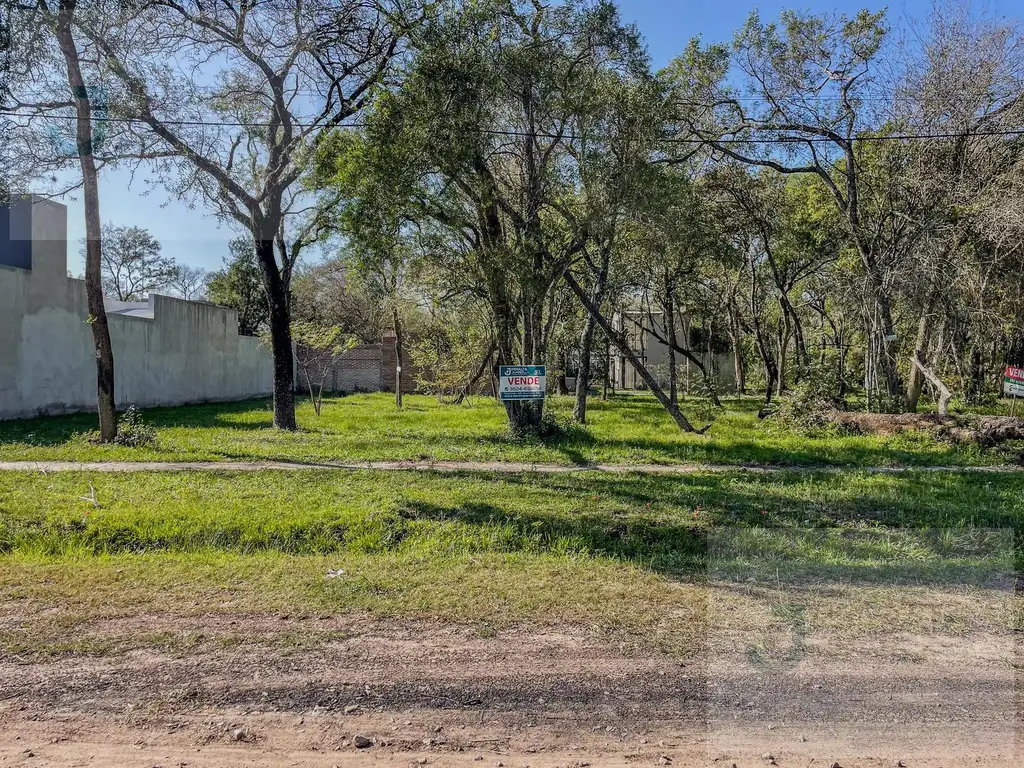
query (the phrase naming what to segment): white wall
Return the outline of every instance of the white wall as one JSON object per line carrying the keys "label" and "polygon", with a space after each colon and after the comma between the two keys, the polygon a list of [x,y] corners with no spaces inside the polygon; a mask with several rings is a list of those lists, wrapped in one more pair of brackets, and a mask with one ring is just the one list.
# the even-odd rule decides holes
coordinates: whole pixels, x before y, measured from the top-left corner
{"label": "white wall", "polygon": [[[644,360],[648,369],[663,388],[669,385],[669,360],[668,347],[657,338],[667,338],[663,313],[656,311],[652,312],[628,311],[629,319],[624,318],[621,313],[614,318],[616,329],[624,329],[633,351]],[[715,378],[720,395],[735,390],[736,378],[733,356],[727,353],[708,355],[706,350],[694,349],[692,351]],[[617,389],[635,389],[644,387],[641,377],[630,363],[613,349],[611,361],[612,380]],[[703,379],[697,367],[690,364],[682,355],[676,354],[676,364],[679,388],[684,391],[699,386]],[[676,318],[677,326],[676,330],[677,344],[684,344],[689,334],[688,324],[684,315],[680,312]],[[642,333],[638,323],[644,324]]]}
{"label": "white wall", "polygon": [[[28,270],[7,266],[0,251],[0,420],[96,408],[96,373],[84,282],[67,277],[66,207],[33,197],[31,207],[19,202],[11,211],[12,220],[29,218],[32,241],[32,268]],[[264,396],[272,392],[272,360],[270,352],[258,339],[237,335],[237,311],[206,303],[186,301],[154,295],[146,312],[108,315],[115,365],[115,393],[119,408],[134,404],[145,407]],[[0,249],[10,247],[0,241]]]}

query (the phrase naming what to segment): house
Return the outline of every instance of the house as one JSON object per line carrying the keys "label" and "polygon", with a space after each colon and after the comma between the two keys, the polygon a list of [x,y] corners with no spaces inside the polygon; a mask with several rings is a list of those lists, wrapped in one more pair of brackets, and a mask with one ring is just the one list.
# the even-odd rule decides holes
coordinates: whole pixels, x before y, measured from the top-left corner
{"label": "house", "polygon": [[[613,328],[624,333],[632,350],[650,371],[660,386],[668,388],[670,359],[664,312],[652,310],[629,309],[617,312],[613,318]],[[690,317],[685,313],[679,313],[676,318],[675,336],[677,345],[687,349],[703,364],[719,393],[734,391],[736,380],[733,358],[716,337],[709,339],[703,329],[692,327]],[[611,384],[617,389],[630,390],[647,388],[642,379],[631,363],[613,347],[609,364]],[[685,393],[703,391],[704,377],[697,365],[677,352],[676,357],[676,369],[679,391]]]}

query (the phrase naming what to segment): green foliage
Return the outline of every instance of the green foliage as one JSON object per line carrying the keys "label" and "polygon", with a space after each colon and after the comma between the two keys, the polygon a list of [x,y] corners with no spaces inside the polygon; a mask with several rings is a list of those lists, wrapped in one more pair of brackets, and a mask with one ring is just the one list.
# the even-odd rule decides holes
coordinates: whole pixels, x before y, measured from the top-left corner
{"label": "green foliage", "polygon": [[357,344],[357,340],[345,334],[339,326],[321,324],[311,321],[294,321],[291,326],[293,342],[311,352],[317,355],[325,354],[337,357]]}
{"label": "green foliage", "polygon": [[838,411],[845,410],[846,403],[839,393],[843,391],[843,383],[839,373],[840,368],[834,355],[827,355],[824,361],[817,361],[807,372],[806,376],[781,401],[772,418],[787,426],[808,429],[820,429],[830,426],[833,422],[832,415]]}
{"label": "green foliage", "polygon": [[568,414],[558,414],[547,408],[542,415],[538,424],[532,425],[511,425],[510,434],[514,440],[525,443],[534,442],[556,444],[562,441],[571,442],[588,438],[589,434],[585,427],[581,425]]}
{"label": "green foliage", "polygon": [[211,273],[208,279],[207,294],[209,300],[216,304],[238,309],[239,334],[256,337],[266,328],[269,320],[269,308],[260,270],[251,240],[244,238],[236,238],[229,242],[230,257],[226,259],[221,270]]}
{"label": "green foliage", "polygon": [[121,416],[118,421],[117,434],[114,441],[119,445],[133,448],[153,446],[156,440],[156,429],[145,420],[140,410],[134,405],[130,405]]}
{"label": "green foliage", "polygon": [[291,328],[295,354],[300,378],[304,379],[316,414],[320,416],[323,391],[327,377],[340,357],[358,344],[358,339],[351,335],[345,334],[339,326],[328,325],[315,321],[293,321]]}
{"label": "green foliage", "polygon": [[435,316],[429,321],[420,326],[414,339],[409,345],[409,355],[413,365],[415,381],[419,390],[433,395],[442,401],[450,401],[467,392],[473,376],[481,367],[483,354],[487,351],[489,342],[489,330],[468,313],[446,312]]}
{"label": "green foliage", "polygon": [[[648,117],[664,103],[650,76],[648,60],[635,29],[622,23],[614,3],[572,1],[551,5],[487,0],[473,4],[441,2],[419,33],[400,84],[380,97],[367,117],[367,128],[359,137],[340,132],[321,143],[316,156],[315,183],[347,200],[342,222],[360,262],[387,261],[404,251],[420,254],[435,294],[485,306],[501,359],[528,364],[544,364],[543,336],[547,318],[556,310],[549,294],[570,261],[579,256],[589,234],[616,218],[645,161],[658,122]],[[427,385],[444,396],[455,391],[466,367],[458,341],[435,337],[417,348],[419,359],[444,366]],[[533,142],[509,141],[509,131],[535,133]]]}

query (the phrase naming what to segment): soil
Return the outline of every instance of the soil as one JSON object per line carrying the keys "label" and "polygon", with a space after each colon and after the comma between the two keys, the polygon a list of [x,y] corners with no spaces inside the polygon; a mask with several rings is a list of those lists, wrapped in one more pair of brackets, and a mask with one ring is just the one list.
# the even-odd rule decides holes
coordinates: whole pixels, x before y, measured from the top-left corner
{"label": "soil", "polygon": [[810,766],[939,768],[1021,765],[1015,737],[1020,733],[1015,635],[976,637],[909,637],[843,641],[842,654],[830,655],[827,640],[817,640],[801,657],[754,658],[726,633],[682,658],[632,648],[585,631],[525,626],[484,637],[479,628],[438,623],[333,617],[153,615],[96,622],[88,630],[114,639],[191,637],[188,647],[154,641],[120,654],[0,658],[0,766],[127,766],[173,768],[384,766],[680,766]]}

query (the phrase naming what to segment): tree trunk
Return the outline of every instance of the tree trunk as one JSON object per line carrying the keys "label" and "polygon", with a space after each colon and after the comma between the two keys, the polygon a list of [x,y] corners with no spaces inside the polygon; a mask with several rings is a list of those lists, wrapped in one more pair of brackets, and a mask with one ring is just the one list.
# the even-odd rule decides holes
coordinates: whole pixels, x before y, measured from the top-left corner
{"label": "tree trunk", "polygon": [[[591,359],[596,321],[594,317],[588,313],[581,336],[580,349],[580,363],[576,381],[573,417],[579,424],[585,424],[591,376]],[[591,301],[598,309],[603,304],[608,282],[610,264],[611,248],[606,246],[601,248],[601,260],[595,282]],[[602,400],[608,400],[608,392],[610,357],[610,345],[606,343],[606,359]]]}
{"label": "tree trunk", "polygon": [[508,400],[504,402],[511,431],[515,434],[534,432],[540,426],[543,416],[543,400]]}
{"label": "tree trunk", "polygon": [[915,353],[912,362],[915,369],[918,370],[939,393],[939,399],[937,408],[938,414],[943,416],[948,415],[948,405],[952,395],[950,391],[933,370],[925,364],[920,355]]}
{"label": "tree trunk", "polygon": [[927,310],[919,320],[918,332],[913,353],[911,357],[911,368],[909,373],[905,406],[907,411],[912,413],[917,411],[923,388],[924,377],[921,368],[917,363],[923,356],[927,341],[929,326],[929,314]]}
{"label": "tree trunk", "polygon": [[395,343],[396,355],[395,388],[395,403],[397,408],[401,409],[403,405],[402,380],[403,340],[402,326],[397,305],[392,307],[393,313],[393,326],[396,339]]}
{"label": "tree trunk", "polygon": [[769,408],[776,388],[777,376],[777,367],[773,356],[771,353],[767,342],[759,338],[758,345],[765,371],[766,384],[765,389],[765,397],[761,412],[765,412]]}
{"label": "tree trunk", "polygon": [[765,399],[762,408],[762,413],[766,412],[770,405],[775,391],[777,372],[777,364],[771,352],[769,340],[766,339],[759,323],[755,317],[754,327],[756,346],[761,357],[765,373]]}
{"label": "tree trunk", "polygon": [[86,231],[86,249],[85,282],[97,370],[97,401],[101,442],[112,442],[117,434],[114,363],[108,322],[103,299],[101,267],[102,244],[98,189],[98,176],[94,156],[91,101],[82,76],[78,51],[71,28],[72,17],[76,6],[75,0],[62,0],[55,31],[66,63],[68,82],[75,100],[76,112],[76,143],[82,172]]}
{"label": "tree trunk", "polygon": [[566,352],[564,347],[559,346],[557,358],[558,368],[556,382],[556,393],[559,395],[568,395],[569,393],[566,378],[568,361]]}
{"label": "tree trunk", "polygon": [[736,310],[731,301],[727,309],[729,321],[729,335],[733,358],[735,387],[737,396],[745,393],[745,373],[743,365],[741,342],[742,338],[736,316]]}
{"label": "tree trunk", "polygon": [[[658,333],[656,328],[645,329],[640,323],[641,339],[645,338],[644,330],[648,331],[656,341],[682,355],[687,362],[686,395],[690,394],[689,369],[690,362],[698,369],[705,383],[707,391],[713,404],[717,407],[722,407],[712,374],[700,359],[690,349],[686,348]],[[684,334],[689,338],[691,334],[688,321],[684,328]],[[711,358],[710,351],[708,357]]]}
{"label": "tree trunk", "polygon": [[[586,423],[587,400],[589,392],[591,372],[591,358],[594,332],[596,327],[596,321],[588,313],[581,336],[580,347],[580,359],[575,384],[575,400],[573,412],[573,419],[582,425]],[[602,399],[606,399],[608,374],[606,365],[605,378],[605,395]]]}
{"label": "tree trunk", "polygon": [[668,362],[669,398],[674,403],[678,403],[678,388],[675,347],[677,346],[676,338],[674,302],[671,290],[667,288],[665,299],[665,330],[668,341]]}
{"label": "tree trunk", "polygon": [[[491,360],[496,350],[496,344],[492,340],[480,365],[456,399],[455,404],[460,405],[464,402],[466,397],[470,394],[473,388],[488,370],[491,370],[493,384],[493,371],[494,367],[491,364]],[[497,386],[493,385],[494,391],[497,394]]]}
{"label": "tree trunk", "polygon": [[973,403],[979,403],[983,400],[985,378],[982,354],[978,343],[973,343],[971,349],[971,372],[969,388],[969,401]]}
{"label": "tree trunk", "polygon": [[885,389],[889,401],[889,407],[902,405],[904,390],[902,380],[898,370],[897,357],[898,344],[893,322],[890,303],[887,296],[878,291],[877,300],[881,323],[876,332],[879,336],[880,348],[879,362]]}
{"label": "tree trunk", "polygon": [[254,244],[269,305],[269,328],[273,358],[274,379],[273,384],[273,422],[275,427],[290,431],[297,429],[294,398],[294,370],[290,318],[290,303],[287,289],[277,266],[274,250],[274,239],[257,239]]}
{"label": "tree trunk", "polygon": [[601,315],[598,307],[594,305],[590,298],[570,273],[566,271],[565,278],[567,284],[580,300],[584,307],[595,320],[609,340],[618,350],[640,376],[682,431],[702,433],[708,428],[695,429],[676,404],[671,401],[652,375],[629,345],[623,334],[616,333],[609,322]]}
{"label": "tree trunk", "polygon": [[602,394],[602,401],[608,401],[609,397],[609,390],[612,386],[611,377],[611,342],[606,338],[605,343],[604,372]]}
{"label": "tree trunk", "polygon": [[787,361],[787,355],[791,330],[791,321],[788,313],[783,309],[782,316],[782,322],[778,331],[777,380],[777,394],[781,397],[785,392],[786,388],[785,377]]}

